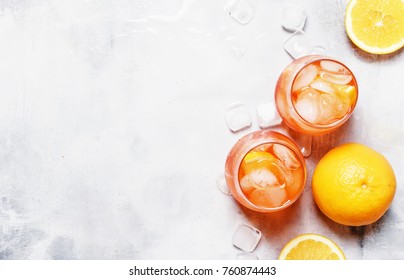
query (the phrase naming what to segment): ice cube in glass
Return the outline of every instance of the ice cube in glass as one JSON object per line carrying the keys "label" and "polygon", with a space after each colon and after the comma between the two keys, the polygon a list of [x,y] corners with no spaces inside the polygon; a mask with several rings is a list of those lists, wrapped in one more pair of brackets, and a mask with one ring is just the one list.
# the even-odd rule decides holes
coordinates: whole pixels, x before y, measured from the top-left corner
{"label": "ice cube in glass", "polygon": [[311,89],[307,89],[298,95],[295,105],[296,110],[301,117],[307,121],[311,122],[312,123],[318,123],[320,116],[321,113],[319,103],[320,105],[320,93],[319,93],[315,90]]}
{"label": "ice cube in glass", "polygon": [[316,66],[314,65],[309,65],[303,69],[302,70],[296,78],[295,82],[294,82],[292,90],[296,91],[309,86],[314,80],[317,76],[318,74],[318,70]]}
{"label": "ice cube in glass", "polygon": [[284,164],[288,169],[294,169],[298,168],[301,164],[298,158],[294,154],[291,150],[284,146],[279,144],[274,144],[273,146],[273,150],[275,154]]}
{"label": "ice cube in glass", "polygon": [[332,61],[328,60],[324,60],[320,62],[320,65],[321,69],[330,72],[335,73],[350,74],[350,73],[342,64]]}

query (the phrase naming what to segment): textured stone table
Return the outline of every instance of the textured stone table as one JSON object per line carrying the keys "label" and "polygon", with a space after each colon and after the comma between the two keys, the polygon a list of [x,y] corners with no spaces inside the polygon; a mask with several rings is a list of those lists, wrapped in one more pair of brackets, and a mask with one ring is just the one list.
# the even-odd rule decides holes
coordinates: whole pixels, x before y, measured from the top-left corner
{"label": "textured stone table", "polygon": [[[351,120],[336,132],[313,139],[313,154],[307,160],[309,176],[305,191],[296,204],[284,211],[269,215],[257,214],[242,208],[232,198],[221,193],[216,185],[216,178],[223,174],[226,155],[236,140],[246,133],[259,129],[255,115],[255,106],[272,100],[277,76],[292,59],[283,49],[283,42],[290,34],[280,26],[283,6],[293,1],[247,0],[255,9],[254,19],[243,26],[229,16],[228,9],[232,1],[219,0],[115,1],[68,0],[52,1],[1,1],[0,9],[0,259],[234,259],[240,251],[231,245],[232,233],[241,222],[261,229],[263,236],[254,253],[261,259],[275,259],[286,241],[301,233],[312,232],[327,235],[341,246],[349,259],[404,259],[404,194],[403,190],[404,126],[403,115],[404,97],[403,84],[404,56],[402,51],[386,56],[366,55],[351,44],[344,31],[344,12],[347,1],[294,1],[305,8],[308,16],[304,30],[313,43],[324,46],[327,54],[345,62],[356,75],[359,83],[359,102]],[[366,144],[384,154],[396,171],[398,187],[392,207],[383,218],[371,226],[354,228],[338,225],[320,213],[312,199],[310,181],[316,163],[331,147],[351,141]],[[246,104],[251,112],[253,123],[249,129],[231,134],[223,116],[227,106],[236,101]]]}

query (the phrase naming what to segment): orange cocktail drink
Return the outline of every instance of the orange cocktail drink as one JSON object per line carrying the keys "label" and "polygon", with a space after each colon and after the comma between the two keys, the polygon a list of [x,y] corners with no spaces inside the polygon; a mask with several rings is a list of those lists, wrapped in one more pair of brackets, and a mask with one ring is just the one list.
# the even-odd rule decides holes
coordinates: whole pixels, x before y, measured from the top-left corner
{"label": "orange cocktail drink", "polygon": [[277,83],[275,93],[275,98],[277,109],[284,122],[291,128],[296,131],[307,134],[316,135],[324,134],[334,130],[339,127],[347,121],[351,115],[356,105],[358,96],[358,86],[355,77],[349,68],[337,60],[328,57],[316,55],[310,55],[298,59],[294,61],[286,67],[280,76]]}
{"label": "orange cocktail drink", "polygon": [[227,157],[225,168],[225,173],[226,181],[232,194],[237,201],[249,209],[261,212],[271,212],[280,210],[289,206],[297,200],[301,194],[304,188],[306,180],[306,166],[305,161],[298,147],[291,139],[280,133],[273,131],[262,130],[248,134],[240,139],[233,147]]}

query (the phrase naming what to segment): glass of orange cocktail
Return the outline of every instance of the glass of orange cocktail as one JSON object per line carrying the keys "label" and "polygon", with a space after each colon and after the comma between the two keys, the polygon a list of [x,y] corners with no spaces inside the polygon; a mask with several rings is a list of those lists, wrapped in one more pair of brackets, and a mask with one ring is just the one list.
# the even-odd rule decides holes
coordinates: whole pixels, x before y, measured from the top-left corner
{"label": "glass of orange cocktail", "polygon": [[241,138],[233,147],[228,155],[225,166],[225,176],[227,184],[234,198],[240,203],[249,209],[261,212],[271,212],[280,210],[289,206],[297,200],[301,194],[304,188],[306,180],[306,166],[305,161],[298,147],[291,139],[280,133],[274,131],[263,130],[251,133]]}
{"label": "glass of orange cocktail", "polygon": [[318,135],[327,133],[339,127],[349,119],[356,105],[358,97],[358,86],[355,77],[349,68],[342,63],[332,58],[318,55],[310,55],[298,59],[294,61],[286,67],[278,79],[275,91],[275,100],[278,111],[284,122],[292,129],[305,134]]}

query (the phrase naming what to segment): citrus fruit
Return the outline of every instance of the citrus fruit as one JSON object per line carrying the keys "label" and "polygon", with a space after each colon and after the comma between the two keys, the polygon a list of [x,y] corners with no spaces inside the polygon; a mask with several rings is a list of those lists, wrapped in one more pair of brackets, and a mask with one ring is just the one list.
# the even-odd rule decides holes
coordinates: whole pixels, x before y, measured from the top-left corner
{"label": "citrus fruit", "polygon": [[389,207],[395,194],[396,186],[396,180],[394,172],[390,164],[384,156],[372,149],[364,145],[356,143],[348,143],[332,149],[319,161],[314,171],[312,182],[312,191],[314,199],[321,211],[332,220],[343,225],[358,226],[370,224],[382,217]]}
{"label": "citrus fruit", "polygon": [[248,152],[244,158],[242,162],[241,167],[244,171],[245,173],[249,173],[253,170],[265,167],[266,166],[271,163],[276,163],[276,159],[271,153],[267,152],[262,152],[251,150],[253,151]]}
{"label": "citrus fruit", "polygon": [[351,0],[347,7],[345,18],[345,26],[347,34],[353,43],[361,49],[367,52],[377,54],[386,54],[394,52],[404,46],[404,2],[401,0]]}
{"label": "citrus fruit", "polygon": [[346,259],[344,254],[339,246],[329,239],[321,235],[315,234],[304,234],[296,237],[287,243],[281,252],[279,256],[279,260],[344,260]]}

